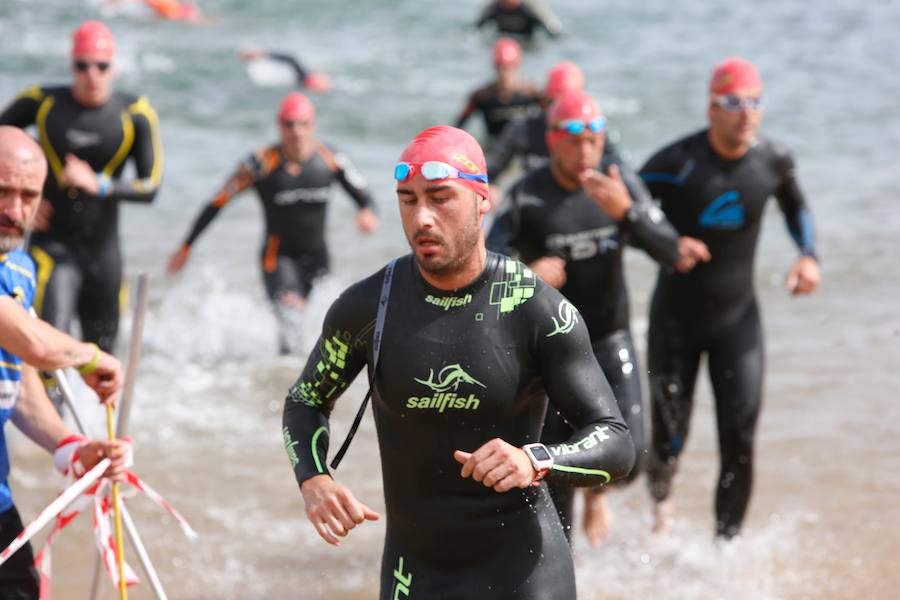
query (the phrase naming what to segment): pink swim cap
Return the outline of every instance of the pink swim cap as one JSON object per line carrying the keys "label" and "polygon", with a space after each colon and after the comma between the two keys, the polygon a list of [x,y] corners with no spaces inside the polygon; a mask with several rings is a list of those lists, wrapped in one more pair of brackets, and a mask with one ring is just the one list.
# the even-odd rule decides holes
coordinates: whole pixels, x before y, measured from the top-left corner
{"label": "pink swim cap", "polygon": [[115,53],[115,43],[113,35],[109,28],[104,23],[97,21],[86,21],[73,32],[72,56],[76,58],[85,55],[95,55],[106,60],[111,60]]}
{"label": "pink swim cap", "polygon": [[513,39],[504,37],[497,40],[494,46],[494,63],[498,66],[516,66],[520,64],[522,52],[519,44]]}
{"label": "pink swim cap", "polygon": [[[487,170],[485,157],[482,149],[476,139],[465,131],[451,126],[435,126],[422,131],[408,144],[402,153],[399,160],[414,165],[420,165],[429,161],[437,161],[449,164],[461,172],[472,174],[486,174]],[[489,188],[485,182],[466,179],[453,179],[456,183],[473,191],[484,198],[489,198]]]}
{"label": "pink swim cap", "polygon": [[573,62],[566,61],[558,64],[549,72],[544,94],[550,101],[554,100],[566,92],[577,91],[583,90],[584,86],[584,76],[580,68]]}
{"label": "pink swim cap", "polygon": [[547,115],[547,129],[546,138],[548,147],[552,148],[558,141],[570,134],[554,129],[557,124],[569,120],[576,120],[587,122],[604,116],[594,98],[589,94],[583,91],[571,91],[560,96],[551,106]]}
{"label": "pink swim cap", "polygon": [[298,92],[293,92],[284,97],[281,103],[278,115],[279,122],[294,121],[309,121],[311,122],[315,120],[315,108],[312,102],[305,96]]}
{"label": "pink swim cap", "polygon": [[761,91],[762,84],[755,66],[747,60],[739,57],[731,57],[717,64],[711,76],[709,90],[712,95],[724,95],[745,92],[755,93]]}

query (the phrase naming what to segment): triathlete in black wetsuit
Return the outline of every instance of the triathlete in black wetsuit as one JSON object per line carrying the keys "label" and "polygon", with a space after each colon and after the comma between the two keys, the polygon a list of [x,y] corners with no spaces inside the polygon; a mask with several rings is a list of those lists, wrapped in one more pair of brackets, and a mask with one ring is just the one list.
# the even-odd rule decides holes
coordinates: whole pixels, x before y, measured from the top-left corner
{"label": "triathlete in black wetsuit", "polygon": [[498,31],[503,34],[520,36],[523,40],[530,42],[536,30],[542,29],[551,37],[556,37],[562,33],[562,26],[554,14],[543,3],[527,0],[494,0],[485,7],[476,24],[479,29],[490,22],[495,23]]}
{"label": "triathlete in black wetsuit", "polygon": [[[604,153],[605,120],[591,96],[579,91],[564,94],[553,104],[545,131],[552,142],[552,164],[532,171],[511,188],[488,238],[488,248],[500,252],[515,251],[517,256],[568,298],[581,313],[588,328],[594,352],[612,388],[635,445],[637,461],[627,481],[637,477],[645,450],[640,372],[629,326],[629,309],[622,257],[626,243],[641,248],[663,265],[673,266],[678,259],[678,235],[651,201],[645,187],[619,162]],[[567,535],[571,537],[574,491],[570,486],[551,484],[551,492]],[[587,498],[590,524],[604,527],[602,532],[587,530],[592,543],[602,540],[608,518],[601,498]],[[572,430],[551,409],[542,439],[546,444],[570,437]],[[565,126],[578,128],[577,134],[567,133]]]}
{"label": "triathlete in black wetsuit", "polygon": [[761,116],[761,84],[753,66],[743,59],[729,59],[716,67],[710,88],[709,129],[685,137],[655,154],[640,171],[643,178],[678,232],[699,249],[685,254],[676,273],[661,269],[651,305],[648,351],[653,419],[653,450],[648,471],[651,494],[656,501],[656,528],[666,527],[671,516],[670,490],[679,455],[685,447],[700,356],[706,353],[716,404],[721,466],[715,506],[717,535],[730,538],[739,532],[751,495],[754,433],[761,402],[764,357],[762,331],[753,282],[754,258],[765,203],[774,195],[801,254],[787,280],[793,293],[810,293],[817,287],[820,278],[814,245],[811,216],[797,184],[792,156],[783,146],[756,135]]}
{"label": "triathlete in black wetsuit", "polygon": [[374,205],[363,178],[345,155],[334,151],[315,138],[315,112],[312,103],[299,92],[287,95],[282,103],[279,115],[281,142],[257,151],[240,164],[235,172],[200,213],[183,244],[170,261],[169,272],[178,272],[187,261],[191,246],[233,196],[252,186],[256,189],[265,213],[266,235],[260,258],[267,293],[275,305],[282,324],[280,335],[281,350],[284,354],[292,349],[285,310],[302,307],[315,279],[327,273],[329,266],[329,257],[324,235],[326,214],[332,182],[338,182],[358,206],[357,225],[362,232],[369,232],[377,228],[377,218],[372,209]]}
{"label": "triathlete in black wetsuit", "polygon": [[519,74],[519,67],[521,60],[521,49],[516,41],[508,38],[501,38],[494,45],[494,62],[497,75],[497,79],[472,93],[463,111],[456,120],[456,127],[463,127],[471,115],[477,111],[483,115],[488,137],[492,138],[500,134],[506,124],[515,119],[525,117],[539,109],[540,93],[530,82],[522,80]]}
{"label": "triathlete in black wetsuit", "polygon": [[554,66],[548,74],[547,82],[540,100],[540,109],[529,116],[517,118],[506,123],[487,155],[489,180],[495,183],[517,155],[521,157],[523,170],[526,173],[549,163],[549,152],[546,142],[546,110],[555,99],[567,92],[584,90],[584,77],[582,71],[575,63],[564,61]]}
{"label": "triathlete in black wetsuit", "polygon": [[[554,462],[546,478],[575,485],[591,485],[625,476],[634,460],[631,441],[604,376],[592,355],[587,332],[575,307],[518,261],[485,251],[480,222],[489,209],[483,154],[471,135],[446,125],[423,131],[405,150],[396,169],[401,218],[414,255],[400,258],[393,266],[372,396],[380,449],[388,523],[382,566],[381,598],[441,598],[447,600],[479,598],[576,598],[572,557],[545,486],[533,485],[549,464],[530,461],[521,446],[538,441],[549,397],[577,430],[569,439],[548,448]],[[384,269],[348,289],[329,310],[319,343],[286,400],[283,435],[310,519],[322,538],[332,543],[375,513],[329,476],[325,463],[329,442],[328,417],[337,399],[366,364],[373,371],[376,321],[386,273]]]}
{"label": "triathlete in black wetsuit", "polygon": [[[84,338],[111,352],[117,336],[122,265],[118,232],[119,201],[150,203],[158,190],[162,173],[162,154],[157,117],[147,99],[112,91],[114,44],[111,32],[101,23],[89,20],[75,31],[72,56],[74,83],[71,87],[32,87],[24,91],[0,116],[0,123],[23,128],[34,125],[52,171],[45,184],[44,194],[52,211],[48,227],[32,236],[30,251],[38,267],[35,307],[44,319],[66,332],[75,316],[79,318]],[[138,178],[128,181],[120,180],[127,161],[133,161]]]}

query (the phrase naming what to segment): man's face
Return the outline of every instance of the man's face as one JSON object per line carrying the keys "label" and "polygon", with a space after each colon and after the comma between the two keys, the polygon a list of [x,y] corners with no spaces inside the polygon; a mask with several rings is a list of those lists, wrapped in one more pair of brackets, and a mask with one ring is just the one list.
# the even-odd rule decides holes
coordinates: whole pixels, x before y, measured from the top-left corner
{"label": "man's face", "polygon": [[315,123],[311,120],[285,120],[279,122],[282,144],[285,148],[296,153],[302,153],[303,150],[310,147],[314,140],[315,130]]}
{"label": "man's face", "polygon": [[565,134],[555,142],[551,150],[551,159],[559,171],[568,178],[577,180],[580,174],[587,170],[597,169],[600,165],[605,143],[605,131],[593,132],[587,129],[579,135]]}
{"label": "man's face", "polygon": [[743,90],[732,94],[711,96],[708,113],[711,132],[728,147],[735,147],[746,146],[755,139],[762,120],[763,112],[761,104],[755,107],[750,106],[761,97],[761,90]]}
{"label": "man's face", "polygon": [[437,275],[449,275],[460,271],[465,267],[475,251],[482,234],[481,222],[490,207],[488,201],[467,188],[461,186],[452,180],[428,181],[417,172],[407,181],[397,183],[397,191],[401,218],[405,234],[419,265],[425,272]]}
{"label": "man's face", "polygon": [[497,81],[505,87],[511,87],[515,82],[517,78],[519,69],[518,65],[509,64],[507,65],[496,65]]}
{"label": "man's face", "polygon": [[32,226],[42,194],[42,189],[47,170],[46,163],[42,160],[19,161],[14,158],[0,158],[0,253],[6,253],[21,245],[25,234]]}
{"label": "man's face", "polygon": [[104,104],[110,97],[112,93],[113,67],[110,57],[105,54],[82,54],[72,59],[73,86],[73,94],[79,102],[87,106],[98,106]]}

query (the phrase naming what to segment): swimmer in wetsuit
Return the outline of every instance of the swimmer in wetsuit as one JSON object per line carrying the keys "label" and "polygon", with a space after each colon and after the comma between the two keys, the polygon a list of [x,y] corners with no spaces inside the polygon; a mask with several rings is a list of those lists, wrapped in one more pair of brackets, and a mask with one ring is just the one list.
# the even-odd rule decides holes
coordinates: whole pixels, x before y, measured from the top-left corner
{"label": "swimmer in wetsuit", "polygon": [[269,51],[253,48],[240,50],[239,55],[241,59],[246,62],[250,62],[262,59],[269,59],[286,65],[294,71],[298,85],[310,91],[323,93],[329,91],[331,87],[329,78],[324,73],[311,72],[302,65],[296,57],[286,53]]}
{"label": "swimmer in wetsuit", "polygon": [[671,484],[688,432],[695,384],[701,356],[706,355],[715,398],[721,465],[715,502],[716,534],[727,539],[738,534],[750,500],[752,482],[754,433],[761,402],[764,361],[762,329],[753,282],[754,258],[765,204],[774,195],[800,253],[786,280],[790,292],[804,295],[816,290],[820,279],[811,215],[797,183],[793,158],[781,144],[756,135],[762,117],[761,82],[753,64],[736,57],[718,64],[711,79],[708,109],[709,128],[690,135],[660,150],[648,160],[639,173],[681,237],[682,255],[676,272],[660,270],[650,309],[648,352],[653,431],[648,476],[651,494],[656,503],[654,529],[667,529],[672,517]]}
{"label": "swimmer in wetsuit", "polygon": [[490,23],[495,23],[498,32],[504,35],[515,35],[530,43],[535,32],[542,29],[551,37],[558,37],[562,32],[561,24],[554,14],[543,4],[539,2],[526,0],[494,0],[487,5],[476,23],[476,27],[481,28]]}
{"label": "swimmer in wetsuit", "polygon": [[[511,251],[549,284],[561,290],[584,317],[595,355],[615,395],[620,410],[627,424],[636,450],[636,465],[625,481],[633,481],[640,472],[645,449],[640,372],[629,325],[629,306],[623,266],[623,254],[626,244],[640,248],[664,266],[673,267],[679,257],[677,233],[651,201],[642,183],[604,150],[606,120],[592,96],[578,90],[561,95],[550,110],[545,130],[552,163],[529,173],[511,188],[488,238],[488,248],[505,254]],[[605,486],[585,490],[585,530],[592,544],[598,543],[606,536],[611,518],[604,499]],[[550,490],[567,536],[572,537],[574,489],[566,484],[550,482]],[[572,430],[550,406],[542,438],[543,443],[557,442],[571,436]]]}
{"label": "swimmer in wetsuit", "polygon": [[[87,21],[74,32],[72,54],[73,86],[27,88],[0,115],[0,124],[21,127],[36,126],[38,138],[52,168],[44,189],[44,211],[49,214],[49,224],[32,236],[30,252],[38,267],[35,306],[41,317],[63,331],[68,331],[74,318],[79,318],[83,338],[111,353],[117,336],[122,268],[118,227],[120,201],[148,203],[154,199],[161,181],[163,160],[157,116],[147,99],[112,90],[115,48],[111,31],[100,22]],[[128,181],[121,177],[128,161],[134,164],[137,177]]]}
{"label": "swimmer in wetsuit", "polygon": [[522,79],[519,73],[521,61],[521,49],[517,42],[508,38],[502,38],[494,44],[494,63],[497,75],[497,79],[472,93],[463,111],[456,120],[456,127],[461,128],[476,111],[482,114],[489,140],[500,134],[506,124],[514,119],[527,116],[538,109],[540,100],[540,93],[531,83]]}
{"label": "swimmer in wetsuit", "polygon": [[187,263],[192,245],[233,196],[252,186],[256,190],[264,209],[266,233],[260,257],[265,285],[280,321],[280,351],[284,354],[294,350],[289,328],[296,311],[302,310],[315,280],[328,272],[329,258],[324,236],[326,215],[332,183],[338,182],[358,206],[356,225],[361,232],[368,233],[377,229],[378,220],[373,210],[374,205],[363,178],[345,155],[330,148],[315,138],[315,108],[310,100],[298,92],[286,96],[281,104],[278,119],[281,135],[280,142],[258,150],[239,165],[236,171],[199,214],[183,244],[169,260],[169,273],[179,272]]}
{"label": "swimmer in wetsuit", "polygon": [[[395,170],[402,223],[413,253],[393,262],[383,328],[376,323],[385,269],[350,287],[329,309],[318,344],[285,402],[283,438],[311,521],[322,538],[334,545],[357,524],[380,517],[332,478],[324,461],[329,445],[329,416],[336,401],[365,366],[374,373],[373,406],[380,449],[387,519],[386,541],[382,561],[381,598],[433,598],[467,600],[474,598],[567,599],[576,598],[572,555],[541,477],[574,485],[592,485],[625,476],[633,465],[633,445],[606,381],[591,352],[587,331],[577,310],[522,263],[485,250],[481,222],[489,207],[484,157],[475,139],[459,129],[443,126],[422,131],[405,149]],[[547,405],[546,394],[576,430],[568,440],[548,446],[547,460],[541,460],[541,447],[520,448],[538,441]],[[374,368],[373,339],[380,340],[380,357]]]}

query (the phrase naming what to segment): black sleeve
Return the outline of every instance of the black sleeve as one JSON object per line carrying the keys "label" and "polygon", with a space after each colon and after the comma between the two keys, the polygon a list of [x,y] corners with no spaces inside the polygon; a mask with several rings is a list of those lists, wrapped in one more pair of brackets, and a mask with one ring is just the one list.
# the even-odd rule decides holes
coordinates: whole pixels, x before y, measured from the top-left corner
{"label": "black sleeve", "polygon": [[334,152],[334,157],[337,167],[336,176],[341,186],[351,197],[360,209],[366,208],[374,210],[375,205],[368,188],[366,180],[346,155],[340,152]]}
{"label": "black sleeve", "polygon": [[204,207],[196,219],[183,245],[191,246],[203,231],[210,224],[232,197],[252,185],[255,181],[256,165],[255,157],[252,156],[240,164],[234,173],[216,193],[212,200]]}
{"label": "black sleeve", "polygon": [[491,1],[484,9],[482,13],[476,23],[475,22],[476,27],[480,28],[487,24],[490,21],[496,18],[497,9],[498,9],[496,1]]}
{"label": "black sleeve", "polygon": [[508,167],[516,155],[524,152],[528,143],[528,135],[527,118],[516,118],[505,125],[500,135],[492,146],[487,156],[488,174],[489,181],[495,181]]}
{"label": "black sleeve", "polygon": [[683,178],[680,172],[681,166],[674,158],[675,152],[671,147],[667,147],[654,154],[643,166],[639,171],[640,177],[648,189],[653,199],[665,200],[665,196],[672,186],[681,185]]}
{"label": "black sleeve", "polygon": [[300,376],[291,388],[285,400],[282,431],[285,448],[299,484],[316,475],[329,474],[326,461],[329,444],[329,417],[335,403],[366,364],[378,298],[377,287],[382,282],[384,270],[353,286],[334,302],[324,320],[322,332]]}
{"label": "black sleeve", "polygon": [[679,235],[660,209],[655,204],[646,186],[630,167],[615,154],[603,159],[606,164],[604,170],[608,172],[608,165],[615,164],[627,188],[633,203],[627,214],[622,226],[628,237],[628,244],[641,249],[662,266],[673,267],[679,258],[678,241]]}
{"label": "black sleeve", "polygon": [[457,118],[454,124],[454,126],[458,128],[462,128],[474,112],[476,107],[474,94],[468,100],[466,105],[463,110]]}
{"label": "black sleeve", "polygon": [[555,462],[547,478],[573,486],[591,486],[608,482],[626,476],[633,466],[635,458],[633,442],[607,380],[593,354],[587,329],[577,309],[559,293],[547,287],[540,297],[542,308],[537,336],[537,346],[544,384],[550,403],[575,430],[572,436],[565,442],[548,445]]}
{"label": "black sleeve", "polygon": [[284,63],[291,67],[295,72],[299,84],[303,86],[308,76],[308,72],[299,62],[296,58],[288,54],[269,51],[266,55],[272,60]]}
{"label": "black sleeve", "polygon": [[818,260],[818,255],[816,250],[812,215],[808,208],[806,201],[797,181],[794,162],[792,157],[786,150],[781,150],[778,157],[779,169],[783,174],[781,182],[775,192],[775,196],[784,215],[789,233],[803,256],[809,256]]}
{"label": "black sleeve", "polygon": [[24,129],[34,124],[41,101],[44,96],[43,90],[37,86],[33,86],[20,93],[0,114],[0,125],[8,125],[18,127]]}
{"label": "black sleeve", "polygon": [[142,97],[128,108],[134,130],[134,139],[130,154],[135,163],[137,178],[131,181],[112,181],[109,196],[114,199],[146,203],[153,201],[161,182],[163,166],[163,152],[159,132],[158,117],[146,98]]}
{"label": "black sleeve", "polygon": [[562,25],[558,19],[547,6],[538,0],[526,0],[526,5],[534,19],[547,33],[551,37],[558,37],[562,32]]}

